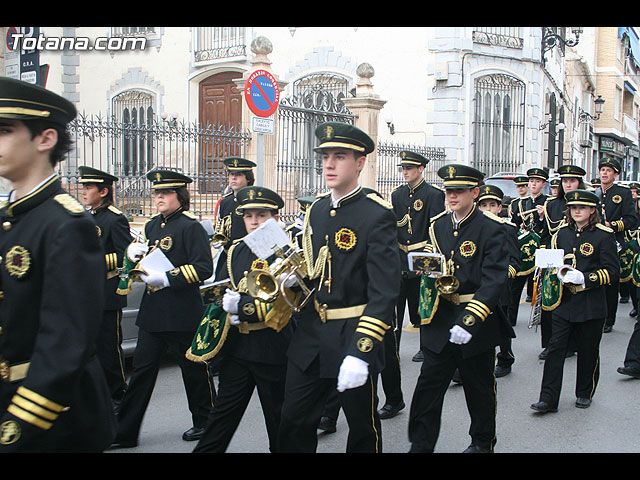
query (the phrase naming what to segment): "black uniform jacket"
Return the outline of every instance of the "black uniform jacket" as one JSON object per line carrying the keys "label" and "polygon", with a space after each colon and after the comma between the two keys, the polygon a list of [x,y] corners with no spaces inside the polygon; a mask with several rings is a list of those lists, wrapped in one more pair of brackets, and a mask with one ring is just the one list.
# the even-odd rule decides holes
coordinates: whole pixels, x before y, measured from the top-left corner
{"label": "black uniform jacket", "polygon": [[[95,352],[95,344],[104,304],[104,287],[106,274],[104,254],[94,221],[84,207],[64,190],[58,177],[54,176],[34,192],[0,209],[0,276],[2,295],[0,302],[0,445],[0,451],[96,451],[108,447],[116,431],[109,391]],[[9,374],[23,378],[13,381]],[[17,370],[24,368],[22,376]]]}
{"label": "black uniform jacket", "polygon": [[506,238],[506,253],[509,257],[508,266],[508,277],[507,288],[504,289],[500,299],[500,304],[503,306],[508,306],[513,302],[510,288],[512,279],[516,276],[521,266],[521,260],[519,243],[518,238],[518,229],[516,225],[504,218],[499,217],[504,226]]}
{"label": "black uniform jacket", "polygon": [[[275,302],[267,303],[252,297],[245,293],[241,293],[241,297],[238,307],[239,320],[253,326],[266,324],[267,328],[255,329],[245,329],[242,323],[239,327],[231,326],[222,351],[225,356],[227,355],[244,360],[261,363],[285,365],[287,361],[286,353],[292,334],[291,326],[288,322],[292,312],[288,305],[279,299]],[[265,260],[258,259],[248,246],[241,240],[235,242],[229,250],[229,254],[227,262],[228,270],[228,277],[236,287],[245,290],[242,281],[246,272],[258,269],[266,269],[275,261],[275,255]],[[281,328],[278,332],[275,328]]]}
{"label": "black uniform jacket", "polygon": [[[575,268],[583,273],[585,280],[585,289],[572,294],[567,287],[563,287],[561,303],[553,310],[553,314],[572,322],[582,322],[593,319],[605,318],[607,314],[607,306],[605,290],[605,285],[615,282],[619,277],[619,261],[616,248],[615,236],[613,230],[600,224],[580,232],[565,224],[553,237],[551,247],[564,250],[565,256],[569,254],[575,255]],[[567,258],[564,263],[573,264]]]}
{"label": "black uniform jacket", "polygon": [[231,235],[229,244],[226,246],[229,248],[233,240],[240,239],[247,235],[246,227],[245,226],[242,215],[239,214],[236,209],[238,205],[233,192],[230,192],[222,198],[218,207],[218,218],[222,219],[228,217],[230,218],[231,224]]}
{"label": "black uniform jacket", "polygon": [[397,231],[401,260],[401,270],[404,272],[408,271],[408,252],[422,250],[428,240],[428,229],[430,219],[445,210],[444,199],[444,192],[422,180],[420,184],[412,188],[406,183],[396,188],[391,195],[392,203],[397,222]]}
{"label": "black uniform jacket", "polygon": [[[304,370],[319,356],[320,377],[335,379],[345,355],[355,356],[367,362],[371,373],[380,371],[383,366],[382,340],[393,322],[396,302],[399,293],[400,269],[397,242],[396,219],[389,204],[374,193],[367,194],[359,187],[355,192],[340,200],[337,208],[333,207],[330,193],[320,197],[307,209],[303,237],[304,251],[307,264],[316,269],[318,276],[312,283],[316,289],[315,302],[310,302],[303,310],[296,326],[288,356]],[[318,311],[322,311],[325,304],[327,311],[327,320],[323,322]],[[323,261],[324,255],[328,252],[330,259]],[[328,318],[333,315],[344,318]]]}
{"label": "black uniform jacket", "polygon": [[105,253],[105,262],[107,271],[105,289],[105,310],[117,310],[125,307],[127,303],[127,299],[126,295],[118,295],[116,292],[119,282],[119,277],[116,269],[122,267],[126,249],[132,241],[129,223],[125,215],[113,205],[99,207],[92,212],[97,226],[97,230]]}
{"label": "black uniform jacket", "polygon": [[601,193],[601,199],[604,210],[603,218],[602,220],[610,223],[611,227],[614,231],[618,241],[624,246],[624,232],[638,228],[638,218],[635,211],[634,202],[630,189],[615,184],[606,190],[602,190],[599,186],[595,194]]}
{"label": "black uniform jacket", "polygon": [[548,197],[544,205],[545,219],[545,238],[548,238],[550,242],[552,236],[558,231],[566,217],[565,213],[567,209],[565,197]]}
{"label": "black uniform jacket", "polygon": [[166,217],[159,214],[153,217],[145,224],[144,233],[149,246],[157,245],[175,267],[166,274],[171,286],[155,291],[148,286],[142,299],[136,324],[147,332],[196,331],[205,309],[199,293],[199,285],[213,275],[213,261],[206,231],[190,212],[179,209]]}
{"label": "black uniform jacket", "polygon": [[[532,231],[540,236],[541,245],[547,245],[550,240],[550,236],[543,216],[542,220],[536,211],[523,215],[517,215],[514,218],[514,223],[524,230]],[[549,197],[543,194],[541,194],[534,199],[530,197],[525,198],[522,202],[522,212],[526,212],[535,208],[538,206],[543,206]]]}
{"label": "black uniform jacket", "polygon": [[460,346],[464,357],[469,357],[492,348],[504,338],[513,334],[507,319],[499,307],[501,296],[507,285],[510,260],[506,226],[497,216],[481,211],[474,205],[471,212],[455,226],[452,213],[444,213],[434,219],[430,228],[430,237],[436,251],[442,253],[448,261],[453,258],[455,266],[455,276],[460,283],[456,293],[460,295],[474,295],[471,301],[457,305],[441,297],[435,314],[431,322],[421,327],[421,343],[427,348],[438,354],[449,341],[451,328],[456,324],[472,334],[470,342]]}

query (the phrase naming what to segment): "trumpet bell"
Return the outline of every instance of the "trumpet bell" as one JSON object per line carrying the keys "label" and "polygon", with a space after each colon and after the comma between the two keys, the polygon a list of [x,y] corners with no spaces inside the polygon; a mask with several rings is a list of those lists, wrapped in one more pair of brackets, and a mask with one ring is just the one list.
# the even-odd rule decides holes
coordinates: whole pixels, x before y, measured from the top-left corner
{"label": "trumpet bell", "polygon": [[435,284],[436,287],[440,293],[446,294],[450,294],[456,292],[459,287],[459,280],[455,276],[451,275],[444,275],[437,278]]}
{"label": "trumpet bell", "polygon": [[253,270],[247,274],[247,293],[251,296],[265,302],[269,303],[274,302],[280,293],[278,281],[270,271],[258,269],[260,270]]}

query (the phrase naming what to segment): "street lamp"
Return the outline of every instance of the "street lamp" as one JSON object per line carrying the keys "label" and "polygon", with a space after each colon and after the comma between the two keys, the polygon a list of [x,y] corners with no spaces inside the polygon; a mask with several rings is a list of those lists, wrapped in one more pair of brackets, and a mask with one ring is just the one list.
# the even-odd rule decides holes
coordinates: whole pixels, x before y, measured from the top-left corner
{"label": "street lamp", "polygon": [[579,38],[583,31],[582,27],[570,27],[571,31],[574,35],[576,39],[566,39],[554,32],[551,27],[543,27],[542,44],[542,54],[551,49],[559,43],[568,46],[572,47],[577,45],[579,41]]}
{"label": "street lamp", "polygon": [[599,119],[604,107],[605,100],[599,95],[595,101],[594,100],[596,116],[594,116],[585,111],[580,108],[578,124],[586,122],[590,120],[597,120]]}

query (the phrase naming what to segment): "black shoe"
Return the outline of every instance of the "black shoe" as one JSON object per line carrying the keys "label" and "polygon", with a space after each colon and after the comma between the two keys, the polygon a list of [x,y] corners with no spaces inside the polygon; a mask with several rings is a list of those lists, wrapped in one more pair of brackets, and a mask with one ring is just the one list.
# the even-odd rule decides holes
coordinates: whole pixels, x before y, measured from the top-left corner
{"label": "black shoe", "polygon": [[424,360],[424,356],[422,351],[420,350],[412,357],[412,361],[417,362],[421,362]]}
{"label": "black shoe", "polygon": [[587,408],[591,405],[592,401],[591,399],[578,397],[575,402],[575,406],[579,408]]}
{"label": "black shoe", "polygon": [[610,325],[606,325],[603,330],[604,333],[610,333],[612,331],[612,327],[614,326]]}
{"label": "black shoe", "polygon": [[620,304],[624,304],[629,303],[629,297],[623,297],[621,298],[620,298],[619,302]]}
{"label": "black shoe", "polygon": [[551,407],[548,403],[543,401],[539,401],[531,405],[532,406],[529,407],[538,412],[543,413],[553,412],[557,412],[557,407],[555,408]]}
{"label": "black shoe", "polygon": [[386,419],[394,417],[403,409],[405,408],[405,404],[402,400],[400,403],[396,405],[386,404],[378,411],[380,419]]}
{"label": "black shoe", "polygon": [[488,448],[479,446],[472,443],[461,453],[493,453],[493,450]]}
{"label": "black shoe", "polygon": [[182,439],[186,441],[194,441],[199,440],[202,436],[206,428],[202,427],[193,427],[183,433]]}
{"label": "black shoe", "polygon": [[330,418],[325,416],[324,415],[321,419],[319,424],[317,428],[320,430],[324,431],[326,433],[335,433],[337,430],[336,424],[336,420]]}
{"label": "black shoe", "polygon": [[629,368],[629,367],[624,366],[622,367],[618,367],[617,370],[618,373],[640,379],[640,370],[636,369]]}
{"label": "black shoe", "polygon": [[494,374],[496,378],[497,378],[505,376],[511,372],[511,366],[505,367],[498,365],[495,367]]}
{"label": "black shoe", "polygon": [[637,308],[634,307],[629,313],[629,316],[634,317],[636,317],[638,315],[638,311]]}
{"label": "black shoe", "polygon": [[548,349],[546,348],[539,354],[538,358],[541,360],[545,360],[548,355]]}

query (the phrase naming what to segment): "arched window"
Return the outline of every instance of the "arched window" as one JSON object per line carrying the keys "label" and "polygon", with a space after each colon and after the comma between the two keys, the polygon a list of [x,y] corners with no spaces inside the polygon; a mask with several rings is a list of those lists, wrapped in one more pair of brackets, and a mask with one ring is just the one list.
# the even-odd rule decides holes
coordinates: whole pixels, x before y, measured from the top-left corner
{"label": "arched window", "polygon": [[524,129],[525,107],[525,84],[517,78],[503,74],[493,74],[479,77],[475,80],[474,87],[473,129],[472,160],[473,166],[484,172],[487,176],[501,171],[517,171],[519,166],[524,163]]}
{"label": "arched window", "polygon": [[115,120],[120,124],[122,133],[120,142],[115,148],[116,175],[144,175],[153,165],[153,142],[150,134],[154,119],[154,96],[148,92],[134,89],[123,92],[116,96],[112,101]]}

